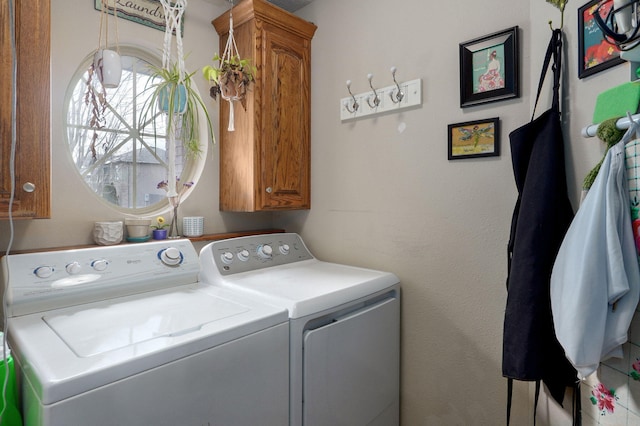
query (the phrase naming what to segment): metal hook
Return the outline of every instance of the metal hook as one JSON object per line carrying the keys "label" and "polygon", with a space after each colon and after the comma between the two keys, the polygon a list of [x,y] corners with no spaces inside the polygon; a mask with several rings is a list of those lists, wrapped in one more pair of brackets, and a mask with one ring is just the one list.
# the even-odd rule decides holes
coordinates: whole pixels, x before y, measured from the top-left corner
{"label": "metal hook", "polygon": [[380,102],[380,99],[375,88],[373,87],[372,82],[373,74],[368,74],[367,77],[369,81],[370,86],[373,91],[374,96],[373,101],[373,106],[370,101],[370,97],[367,98],[367,102],[369,106],[373,109],[379,106]]}
{"label": "metal hook", "polygon": [[396,80],[396,76],[395,76],[397,69],[394,65],[391,69],[392,77],[393,75],[393,80],[397,88],[397,94],[394,95],[393,91],[391,91],[390,96],[392,102],[396,103],[400,103],[404,97],[404,93],[402,91],[400,86]]}
{"label": "metal hook", "polygon": [[359,105],[355,97],[351,91],[351,80],[347,80],[346,83],[348,91],[352,98],[353,99],[353,103],[351,109],[349,106],[349,102],[345,103],[345,107],[349,113],[354,113],[358,111]]}

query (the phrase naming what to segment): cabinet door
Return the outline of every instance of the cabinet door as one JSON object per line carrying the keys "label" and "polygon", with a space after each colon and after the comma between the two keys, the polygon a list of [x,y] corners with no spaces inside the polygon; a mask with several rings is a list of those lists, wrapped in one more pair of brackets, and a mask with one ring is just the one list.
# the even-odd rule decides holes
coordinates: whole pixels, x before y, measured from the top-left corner
{"label": "cabinet door", "polygon": [[7,0],[0,0],[0,48],[3,53],[0,62],[0,219],[8,217],[9,206],[12,184],[12,162],[15,166],[15,196],[12,208],[13,216],[17,218],[45,218],[50,217],[50,0],[15,1],[14,9],[16,40],[17,70],[17,109],[15,113],[16,131],[16,144],[15,159],[12,158],[12,117],[13,91],[12,82],[14,65],[11,45],[9,4]]}
{"label": "cabinet door", "polygon": [[271,25],[265,24],[262,30],[262,59],[263,69],[261,141],[259,145],[261,150],[260,163],[261,167],[260,180],[258,187],[258,198],[261,209],[310,209],[310,40],[298,36]]}

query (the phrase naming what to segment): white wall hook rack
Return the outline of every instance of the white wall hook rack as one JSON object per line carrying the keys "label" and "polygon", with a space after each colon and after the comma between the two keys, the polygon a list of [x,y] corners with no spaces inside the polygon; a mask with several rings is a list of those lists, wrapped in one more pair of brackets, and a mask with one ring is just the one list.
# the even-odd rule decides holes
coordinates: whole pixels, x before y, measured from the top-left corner
{"label": "white wall hook rack", "polygon": [[[368,116],[403,110],[412,107],[418,106],[422,104],[422,83],[420,78],[406,82],[398,83],[382,88],[373,89],[373,87],[370,83],[372,90],[340,99],[340,115],[341,121],[347,121]],[[347,85],[350,93],[350,84]],[[376,98],[378,101],[377,105],[375,102]],[[372,75],[368,82],[371,82]],[[359,107],[354,108],[355,104]],[[395,71],[393,74],[395,79]]]}

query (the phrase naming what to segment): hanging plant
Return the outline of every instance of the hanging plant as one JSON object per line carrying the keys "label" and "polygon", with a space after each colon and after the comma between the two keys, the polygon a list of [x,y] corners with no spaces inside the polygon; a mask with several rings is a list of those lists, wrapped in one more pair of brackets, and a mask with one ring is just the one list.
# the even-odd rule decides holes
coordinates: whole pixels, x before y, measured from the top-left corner
{"label": "hanging plant", "polygon": [[122,69],[119,51],[117,24],[117,7],[115,1],[113,4],[112,13],[115,22],[116,34],[115,40],[116,50],[109,49],[109,11],[108,0],[101,0],[98,46],[94,54],[93,60],[88,67],[84,103],[90,107],[89,126],[93,131],[90,149],[93,161],[97,161],[97,151],[98,131],[104,127],[105,123],[104,115],[107,104],[106,88],[117,88],[120,82]]}
{"label": "hanging plant", "polygon": [[[117,7],[117,2],[113,0],[113,6],[110,13],[109,0],[101,0],[100,20],[98,46],[94,55],[94,60],[92,65],[99,79],[106,88],[115,88],[119,86],[122,72],[121,58],[119,53]],[[109,14],[113,15],[113,19],[115,23],[115,51],[109,43]],[[104,43],[103,40],[103,32],[104,34]]]}
{"label": "hanging plant", "polygon": [[[179,195],[175,186],[176,166],[176,142],[180,140],[187,149],[187,154],[197,155],[201,152],[199,137],[198,110],[202,108],[207,124],[209,137],[215,142],[215,138],[209,114],[191,79],[194,73],[188,74],[185,70],[185,65],[182,42],[182,18],[187,6],[187,0],[160,0],[165,18],[165,32],[164,37],[162,67],[151,67],[151,95],[144,106],[141,116],[141,127],[151,121],[155,127],[155,118],[162,115],[166,116],[167,166],[167,196],[172,205]],[[173,55],[172,40],[175,32],[176,55]]]}
{"label": "hanging plant", "polygon": [[215,54],[213,61],[219,61],[218,67],[213,67],[210,65],[203,67],[203,76],[209,81],[215,83],[211,88],[210,94],[215,100],[218,94],[229,103],[229,116],[228,131],[234,131],[234,102],[240,101],[246,111],[246,92],[250,83],[254,81],[254,77],[257,70],[250,63],[249,59],[241,59],[235,41],[233,23],[233,1],[229,15],[229,35],[222,56]]}
{"label": "hanging plant", "polygon": [[[211,119],[203,100],[193,87],[192,77],[195,73],[186,74],[181,79],[177,64],[173,63],[169,68],[149,66],[152,84],[144,90],[151,90],[151,95],[143,107],[141,117],[142,123],[152,121],[154,117],[165,114],[167,122],[167,133],[174,134],[176,140],[180,140],[187,150],[187,154],[196,156],[201,153],[199,134],[199,109],[203,110],[209,136],[215,140]],[[175,133],[179,129],[179,134]]]}
{"label": "hanging plant", "polygon": [[202,71],[205,79],[212,83],[210,90],[210,96],[216,100],[219,93],[224,99],[233,98],[240,100],[243,107],[246,111],[246,102],[245,98],[247,89],[251,83],[255,78],[256,68],[252,66],[249,59],[241,59],[236,54],[227,60],[223,60],[217,53],[213,58],[213,62],[218,61],[219,65],[216,67],[209,65],[203,67]]}

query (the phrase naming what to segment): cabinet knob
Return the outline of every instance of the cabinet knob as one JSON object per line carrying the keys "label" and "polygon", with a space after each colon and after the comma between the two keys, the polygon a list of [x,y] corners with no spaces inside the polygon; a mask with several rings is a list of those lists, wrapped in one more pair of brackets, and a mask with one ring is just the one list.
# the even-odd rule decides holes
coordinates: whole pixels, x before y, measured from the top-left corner
{"label": "cabinet knob", "polygon": [[267,187],[266,190],[266,192],[270,194],[271,192],[272,194],[272,187]]}
{"label": "cabinet knob", "polygon": [[34,192],[36,188],[35,184],[34,184],[30,182],[26,182],[23,186],[23,191],[30,193]]}

